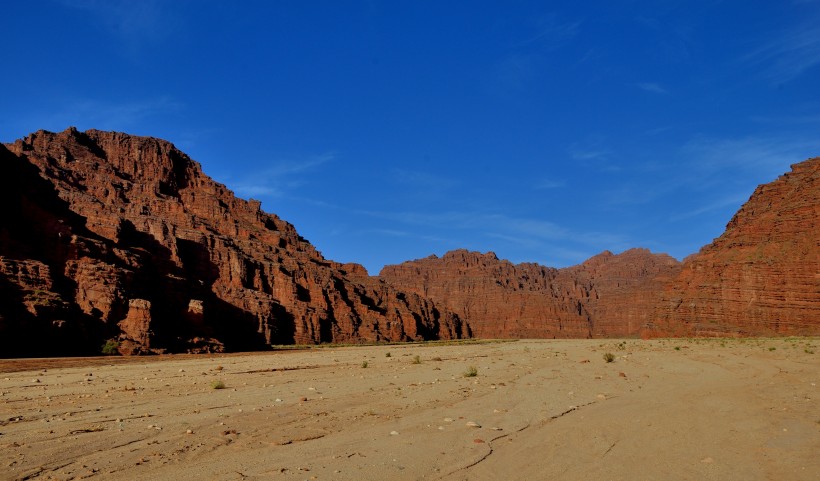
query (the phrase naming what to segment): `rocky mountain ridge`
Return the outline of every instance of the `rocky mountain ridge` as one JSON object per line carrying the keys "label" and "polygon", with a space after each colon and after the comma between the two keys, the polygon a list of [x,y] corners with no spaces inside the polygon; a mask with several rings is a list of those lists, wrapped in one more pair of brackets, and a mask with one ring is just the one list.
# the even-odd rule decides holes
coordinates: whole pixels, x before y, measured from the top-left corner
{"label": "rocky mountain ridge", "polygon": [[0,189],[5,207],[0,220],[0,354],[13,355],[98,354],[102,340],[109,339],[122,353],[241,350],[260,349],[272,344],[450,339],[470,335],[465,324],[456,315],[419,296],[403,293],[376,279],[364,275],[362,266],[328,261],[288,223],[261,210],[259,201],[244,201],[203,174],[199,165],[168,142],[152,138],[92,130],[83,133],[71,128],[59,133],[40,131],[0,148]]}
{"label": "rocky mountain ridge", "polygon": [[266,349],[273,344],[398,341],[474,337],[541,338],[653,336],[820,334],[820,158],[806,160],[772,183],[760,186],[728,225],[725,234],[682,263],[666,255],[635,248],[617,255],[606,251],[576,266],[558,269],[527,263],[515,265],[494,255],[459,250],[384,268],[378,277],[370,277],[362,266],[328,261],[288,223],[261,210],[259,201],[238,199],[227,188],[204,175],[199,165],[167,141],[121,133],[71,129],[58,133],[39,131],[0,149],[0,264],[0,357],[97,354],[102,343],[123,354]]}
{"label": "rocky mountain ridge", "polygon": [[469,321],[473,334],[480,337],[520,338],[574,338],[636,336],[642,325],[649,322],[656,295],[661,286],[680,270],[680,263],[669,255],[652,253],[645,249],[632,249],[618,255],[606,251],[576,266],[562,269],[551,268],[532,263],[513,264],[505,260],[499,260],[493,252],[484,254],[462,250],[450,251],[440,258],[434,256],[383,268],[379,277],[399,288],[430,298],[454,311]]}
{"label": "rocky mountain ridge", "polygon": [[723,235],[681,263],[666,254],[654,254],[645,249],[632,249],[617,255],[606,251],[576,266],[556,270],[535,264],[512,264],[494,255],[460,250],[385,267],[379,277],[405,290],[417,293],[452,309],[469,322],[478,337],[616,337],[820,335],[820,157],[792,165],[792,171],[757,189],[729,223]]}

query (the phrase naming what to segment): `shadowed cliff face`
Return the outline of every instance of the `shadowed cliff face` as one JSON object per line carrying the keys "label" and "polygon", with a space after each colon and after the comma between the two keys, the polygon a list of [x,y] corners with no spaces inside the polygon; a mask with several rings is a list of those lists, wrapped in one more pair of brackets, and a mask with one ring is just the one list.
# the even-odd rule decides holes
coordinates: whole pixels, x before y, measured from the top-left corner
{"label": "shadowed cliff face", "polygon": [[261,211],[259,202],[237,199],[228,189],[204,175],[199,165],[166,141],[118,133],[69,129],[58,134],[40,131],[0,149],[0,175],[6,207],[0,226],[0,343],[0,355],[97,353],[105,339],[117,339],[122,353],[174,351],[196,352],[259,349],[271,344],[458,338],[469,334],[459,317],[418,296],[401,292],[367,275],[361,266],[328,261],[287,222]]}
{"label": "shadowed cliff face", "polygon": [[791,172],[758,189],[730,222],[722,236],[682,263],[666,255],[635,248],[618,255],[606,252],[565,270],[500,260],[492,253],[483,254],[461,250],[384,268],[379,278],[369,277],[362,266],[328,261],[287,222],[260,210],[260,202],[242,200],[203,174],[199,165],[166,141],[118,133],[69,129],[59,134],[41,131],[0,148],[0,294],[0,356],[27,356],[97,354],[105,340],[115,340],[121,354],[263,349],[272,344],[448,339],[465,337],[552,338],[651,336],[820,334],[820,158],[794,165]]}
{"label": "shadowed cliff face", "polygon": [[434,256],[383,268],[380,277],[402,289],[427,296],[453,310],[469,322],[473,333],[478,337],[519,338],[570,338],[636,336],[641,326],[647,322],[660,287],[679,269],[679,263],[669,256],[653,254],[644,249],[634,249],[618,255],[606,252],[592,258],[580,265],[560,270],[529,263],[514,265],[508,261],[500,260],[492,253],[483,254],[461,250],[449,252],[440,258]]}
{"label": "shadowed cliff face", "polygon": [[813,158],[792,166],[792,170],[770,183],[759,186],[728,224],[725,232],[698,253],[687,258],[680,273],[663,291],[652,320],[643,331],[644,336],[745,335],[817,335],[820,331],[820,205],[820,158]]}

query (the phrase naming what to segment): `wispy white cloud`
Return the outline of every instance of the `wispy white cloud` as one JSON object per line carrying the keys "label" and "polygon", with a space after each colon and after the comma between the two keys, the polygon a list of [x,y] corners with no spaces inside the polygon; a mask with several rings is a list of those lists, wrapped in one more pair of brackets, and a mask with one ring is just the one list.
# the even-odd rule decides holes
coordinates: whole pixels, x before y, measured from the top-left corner
{"label": "wispy white cloud", "polygon": [[565,182],[561,180],[551,179],[542,179],[536,182],[533,189],[540,190],[547,190],[560,188],[565,186]]}
{"label": "wispy white cloud", "polygon": [[519,43],[519,46],[527,46],[535,44],[541,47],[555,47],[566,40],[575,37],[579,32],[582,21],[570,22],[560,21],[555,14],[548,14],[538,20],[534,34]]}
{"label": "wispy white cloud", "polygon": [[99,25],[115,37],[125,42],[133,48],[146,41],[155,42],[165,39],[170,33],[179,30],[178,18],[169,14],[165,4],[157,0],[58,0],[65,7],[79,10],[85,13],[88,20]]}
{"label": "wispy white cloud", "polygon": [[573,145],[567,150],[572,159],[577,160],[593,160],[606,159],[611,156],[612,152],[608,150],[585,147],[577,145]]}
{"label": "wispy white cloud", "polygon": [[701,136],[688,141],[682,148],[681,155],[691,168],[695,168],[701,173],[713,172],[726,169],[736,169],[740,171],[761,171],[769,175],[782,172],[791,164],[816,155],[820,152],[820,139],[808,140],[804,138],[795,138],[787,136],[725,138],[717,138]]}
{"label": "wispy white cloud", "polygon": [[669,92],[667,89],[656,83],[647,82],[641,83],[636,84],[637,87],[648,92],[659,94],[668,94]]}
{"label": "wispy white cloud", "polygon": [[19,130],[24,134],[41,129],[60,131],[70,126],[74,126],[81,130],[93,128],[103,130],[127,131],[134,134],[155,135],[157,132],[143,132],[146,120],[177,115],[184,111],[185,105],[169,96],[124,101],[112,101],[84,98],[69,98],[53,103],[47,111],[35,109],[15,118],[13,126],[9,125],[8,131]]}
{"label": "wispy white cloud", "polygon": [[286,192],[304,185],[305,181],[298,177],[302,174],[310,172],[335,159],[335,154],[329,152],[321,154],[308,156],[302,159],[275,160],[268,163],[268,167],[258,171],[252,172],[250,176],[240,179],[235,179],[230,182],[234,190],[242,196],[282,196]]}
{"label": "wispy white cloud", "polygon": [[521,91],[533,85],[533,81],[539,74],[544,64],[549,57],[549,53],[562,47],[579,34],[581,22],[568,22],[560,20],[555,14],[547,14],[536,21],[531,30],[523,33],[529,36],[512,44],[509,52],[496,63],[494,71],[495,75],[495,80],[504,90]]}
{"label": "wispy white cloud", "polygon": [[425,172],[402,169],[394,169],[394,177],[398,182],[412,185],[418,188],[437,190],[451,188],[459,183],[453,179],[440,175]]}
{"label": "wispy white cloud", "polygon": [[799,114],[795,115],[773,116],[767,116],[759,115],[750,117],[752,121],[761,123],[783,125],[820,124],[820,114]]}
{"label": "wispy white cloud", "polygon": [[362,214],[395,222],[417,226],[423,226],[429,229],[450,229],[481,232],[485,235],[500,235],[511,236],[524,241],[528,239],[535,241],[570,241],[587,245],[620,245],[626,240],[622,235],[595,231],[579,232],[543,219],[518,217],[481,212],[456,211],[434,212],[412,212],[358,211]]}
{"label": "wispy white cloud", "polygon": [[712,202],[707,203],[695,209],[677,214],[670,217],[671,221],[675,222],[699,216],[708,213],[723,209],[730,208],[734,210],[749,198],[749,193],[745,194],[746,195],[740,194],[723,197]]}
{"label": "wispy white cloud", "polygon": [[812,21],[779,34],[776,38],[742,57],[741,61],[757,68],[762,68],[768,78],[776,83],[785,83],[797,77],[820,64],[820,18],[816,16]]}

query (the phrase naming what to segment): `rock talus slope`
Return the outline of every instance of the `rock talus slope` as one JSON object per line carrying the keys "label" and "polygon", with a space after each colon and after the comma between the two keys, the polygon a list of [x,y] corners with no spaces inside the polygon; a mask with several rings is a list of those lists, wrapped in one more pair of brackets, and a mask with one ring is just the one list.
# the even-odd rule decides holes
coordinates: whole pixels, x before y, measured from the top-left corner
{"label": "rock talus slope", "polygon": [[92,130],[83,133],[71,128],[59,133],[40,131],[0,148],[0,199],[6,207],[0,217],[0,355],[94,354],[104,339],[115,339],[122,353],[181,351],[197,352],[256,349],[272,344],[456,338],[468,335],[467,327],[458,316],[415,294],[407,294],[367,275],[361,266],[328,261],[288,223],[261,210],[259,201],[244,201],[202,173],[200,166],[165,140]]}
{"label": "rock talus slope", "polygon": [[686,259],[679,275],[664,288],[652,320],[643,331],[643,336],[744,335],[799,335],[820,333],[820,158],[813,158],[792,166],[792,170],[770,183],[759,186],[728,224],[724,233],[697,253]]}

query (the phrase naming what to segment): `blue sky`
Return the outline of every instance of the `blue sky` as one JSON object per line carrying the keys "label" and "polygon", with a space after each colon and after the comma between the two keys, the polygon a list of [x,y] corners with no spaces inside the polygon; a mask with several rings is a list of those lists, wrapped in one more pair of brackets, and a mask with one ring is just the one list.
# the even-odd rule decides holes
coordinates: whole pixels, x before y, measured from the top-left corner
{"label": "blue sky", "polygon": [[773,180],[792,164],[820,154],[820,1],[603,1],[599,2],[287,1],[240,2],[177,0],[160,1],[62,0],[4,3],[0,45],[4,73],[0,77],[0,140],[8,142],[39,129],[59,131],[71,125],[160,137],[173,142],[240,197],[261,199],[264,209],[290,222],[330,260],[362,263],[375,275],[382,266],[460,248],[496,252],[500,258],[559,267],[576,264],[601,251],[645,247],[682,259],[721,234],[730,218],[759,184]]}

